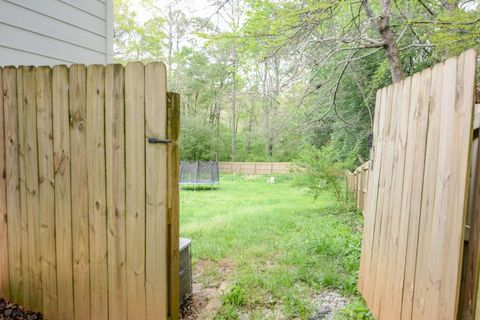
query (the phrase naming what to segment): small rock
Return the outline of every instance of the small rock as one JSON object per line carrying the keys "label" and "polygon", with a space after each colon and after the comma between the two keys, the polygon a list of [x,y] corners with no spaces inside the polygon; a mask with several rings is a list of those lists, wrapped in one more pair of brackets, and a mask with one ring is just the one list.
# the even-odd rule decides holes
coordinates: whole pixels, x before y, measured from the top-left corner
{"label": "small rock", "polygon": [[0,298],[0,320],[43,320],[43,317],[41,313],[28,311],[25,310],[20,306],[16,304],[7,302],[4,298]]}
{"label": "small rock", "polygon": [[347,299],[337,292],[333,291],[325,291],[315,297],[315,302],[317,309],[316,313],[309,320],[318,320],[322,319],[329,320],[333,318],[333,314],[337,311],[345,307],[348,302]]}

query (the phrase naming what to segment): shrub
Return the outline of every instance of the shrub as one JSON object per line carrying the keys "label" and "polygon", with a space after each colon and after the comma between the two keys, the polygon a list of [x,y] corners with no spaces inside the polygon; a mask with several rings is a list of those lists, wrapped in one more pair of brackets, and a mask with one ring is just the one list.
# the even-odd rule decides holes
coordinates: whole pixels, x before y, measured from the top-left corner
{"label": "shrub", "polygon": [[332,190],[338,202],[346,202],[347,200],[344,184],[344,179],[345,171],[353,166],[354,159],[341,159],[332,144],[328,144],[319,149],[312,146],[306,146],[295,162],[299,167],[303,168],[303,174],[299,176],[296,182],[298,186],[306,188],[313,195],[315,199],[325,190]]}

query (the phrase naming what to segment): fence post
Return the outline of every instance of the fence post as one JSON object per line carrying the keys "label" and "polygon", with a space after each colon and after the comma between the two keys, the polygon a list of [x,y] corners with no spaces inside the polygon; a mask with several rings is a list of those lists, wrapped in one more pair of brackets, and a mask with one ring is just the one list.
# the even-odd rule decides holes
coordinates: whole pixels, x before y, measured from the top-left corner
{"label": "fence post", "polygon": [[178,320],[179,308],[179,299],[180,301],[179,290],[180,286],[179,281],[179,183],[179,154],[178,141],[180,126],[180,94],[168,92],[167,96],[167,139],[172,141],[168,146],[168,215],[169,219],[168,240],[169,253],[168,274],[169,298],[169,315],[172,320]]}

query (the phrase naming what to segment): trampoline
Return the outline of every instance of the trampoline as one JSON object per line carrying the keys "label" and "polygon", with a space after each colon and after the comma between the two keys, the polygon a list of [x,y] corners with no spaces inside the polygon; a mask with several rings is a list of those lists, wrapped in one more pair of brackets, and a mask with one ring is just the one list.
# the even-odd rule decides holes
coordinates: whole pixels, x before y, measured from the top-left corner
{"label": "trampoline", "polygon": [[219,175],[218,162],[214,161],[181,161],[180,168],[180,186],[189,186],[195,188],[208,186],[212,188],[219,185]]}

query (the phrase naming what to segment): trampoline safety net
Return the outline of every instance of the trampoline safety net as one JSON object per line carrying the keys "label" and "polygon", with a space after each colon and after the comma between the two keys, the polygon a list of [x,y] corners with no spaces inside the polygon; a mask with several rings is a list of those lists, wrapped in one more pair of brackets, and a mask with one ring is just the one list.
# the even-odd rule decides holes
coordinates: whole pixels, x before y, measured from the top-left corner
{"label": "trampoline safety net", "polygon": [[180,185],[214,185],[219,184],[219,175],[218,162],[214,161],[181,161],[180,168]]}

